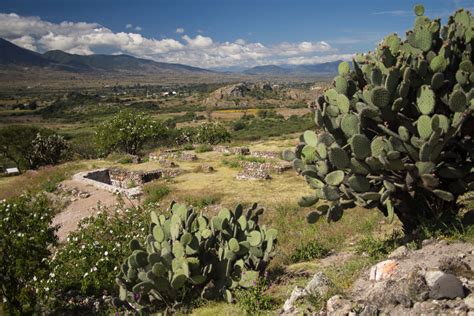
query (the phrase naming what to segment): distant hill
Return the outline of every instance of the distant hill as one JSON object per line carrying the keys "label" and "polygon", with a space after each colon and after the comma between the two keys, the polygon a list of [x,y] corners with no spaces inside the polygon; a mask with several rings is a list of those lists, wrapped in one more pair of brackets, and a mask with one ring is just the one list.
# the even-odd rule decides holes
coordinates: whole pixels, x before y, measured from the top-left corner
{"label": "distant hill", "polygon": [[33,66],[33,65],[42,67],[47,66],[51,64],[51,62],[47,60],[40,54],[20,47],[4,39],[0,38],[0,64],[3,65]]}
{"label": "distant hill", "polygon": [[262,75],[285,76],[306,76],[328,74],[335,74],[338,70],[338,66],[341,61],[337,61],[317,64],[293,65],[271,65],[257,66],[243,71],[244,74],[253,75]]}
{"label": "distant hill", "polygon": [[134,57],[127,55],[80,55],[70,54],[60,50],[49,51],[43,54],[37,53],[27,49],[22,48],[6,40],[0,38],[0,65],[11,67],[26,67],[45,68],[49,70],[60,70],[75,73],[110,73],[112,72],[138,74],[198,74],[215,73],[212,71],[195,67],[180,64],[164,63]]}

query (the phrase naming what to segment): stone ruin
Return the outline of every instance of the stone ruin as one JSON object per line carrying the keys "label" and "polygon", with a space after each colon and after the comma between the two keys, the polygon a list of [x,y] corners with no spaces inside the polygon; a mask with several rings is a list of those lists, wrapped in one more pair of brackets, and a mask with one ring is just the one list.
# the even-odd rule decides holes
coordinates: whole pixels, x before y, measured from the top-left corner
{"label": "stone ruin", "polygon": [[287,170],[291,169],[292,167],[291,163],[286,162],[284,163],[278,163],[264,162],[266,163],[253,162],[243,161],[241,164],[244,170],[247,169],[260,169],[268,173],[282,173]]}
{"label": "stone ruin", "polygon": [[280,152],[268,151],[251,151],[250,155],[253,157],[263,158],[270,159],[279,159],[281,158],[281,154]]}
{"label": "stone ruin", "polygon": [[245,162],[243,165],[243,170],[237,174],[236,179],[239,180],[269,180],[272,178],[271,177],[268,172],[265,168],[264,164],[262,164],[254,162]]}
{"label": "stone ruin", "polygon": [[159,162],[170,159],[175,159],[183,161],[195,161],[199,158],[193,153],[187,152],[179,152],[175,150],[169,149],[168,150],[164,150],[159,152],[150,153],[149,156],[149,160],[152,161],[159,161]]}
{"label": "stone ruin", "polygon": [[213,151],[222,153],[226,154],[245,155],[249,155],[250,153],[250,151],[248,147],[233,147],[218,145],[214,146],[213,147]]}
{"label": "stone ruin", "polygon": [[109,169],[105,168],[89,171],[81,172],[73,176],[73,180],[84,182],[100,189],[115,193],[121,193],[131,198],[135,198],[142,194],[142,188],[144,184],[163,177],[173,177],[182,172],[178,169],[160,169],[146,172],[142,171],[134,171],[118,168],[111,168]]}

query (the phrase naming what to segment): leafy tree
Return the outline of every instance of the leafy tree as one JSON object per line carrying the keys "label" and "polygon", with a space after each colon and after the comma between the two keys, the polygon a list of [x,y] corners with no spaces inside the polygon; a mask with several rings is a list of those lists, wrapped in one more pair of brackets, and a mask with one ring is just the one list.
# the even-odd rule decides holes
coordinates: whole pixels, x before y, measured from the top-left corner
{"label": "leafy tree", "polygon": [[30,163],[28,158],[32,148],[32,142],[39,134],[44,135],[51,135],[52,131],[45,129],[41,129],[34,126],[27,126],[13,125],[0,128],[0,156],[7,167],[9,164],[13,164],[22,171],[30,168]]}
{"label": "leafy tree", "polygon": [[1,256],[0,261],[0,296],[9,315],[21,315],[33,313],[36,303],[36,292],[34,286],[34,281],[47,275],[47,259],[50,255],[50,247],[56,245],[57,239],[55,234],[56,228],[51,226],[54,212],[46,198],[41,195],[35,196],[23,195],[14,199],[0,201],[0,247]]}
{"label": "leafy tree", "polygon": [[30,153],[28,155],[29,164],[31,168],[36,168],[40,166],[47,165],[54,165],[60,162],[64,158],[65,154],[69,148],[69,146],[67,142],[62,136],[55,134],[47,136],[43,136],[38,133],[36,138],[32,141]]}
{"label": "leafy tree", "polygon": [[226,142],[230,141],[231,136],[227,129],[222,124],[218,123],[207,123],[198,126],[195,131],[193,138],[194,142],[197,143],[214,145],[219,143]]}
{"label": "leafy tree", "polygon": [[122,111],[109,121],[105,122],[98,127],[96,131],[96,140],[102,154],[107,154],[116,151],[121,151],[135,155],[141,150],[146,142],[155,138],[159,138],[166,133],[166,127],[158,122],[152,120],[146,115],[147,114],[129,111]]}

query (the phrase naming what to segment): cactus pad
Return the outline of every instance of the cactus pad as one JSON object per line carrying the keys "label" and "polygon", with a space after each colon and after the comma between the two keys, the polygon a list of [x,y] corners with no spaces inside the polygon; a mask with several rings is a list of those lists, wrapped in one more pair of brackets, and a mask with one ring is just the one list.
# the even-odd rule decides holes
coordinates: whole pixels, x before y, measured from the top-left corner
{"label": "cactus pad", "polygon": [[333,186],[337,186],[343,182],[344,178],[344,172],[340,170],[336,170],[326,175],[325,179],[324,179],[326,183]]}
{"label": "cactus pad", "polygon": [[329,160],[334,167],[338,169],[343,169],[348,166],[349,162],[349,158],[344,150],[338,147],[334,147],[336,148],[331,148],[329,151]]}
{"label": "cactus pad", "polygon": [[358,159],[362,160],[369,156],[371,152],[370,143],[369,139],[364,135],[362,134],[356,134],[352,136],[352,137],[349,141],[353,155]]}
{"label": "cactus pad", "polygon": [[418,91],[417,98],[417,103],[419,111],[423,114],[427,115],[432,113],[434,109],[435,105],[435,97],[434,93],[430,88],[430,87],[426,85],[422,85]]}
{"label": "cactus pad", "polygon": [[390,102],[390,92],[386,89],[383,87],[375,87],[371,92],[371,103],[380,108],[383,108],[387,106]]}

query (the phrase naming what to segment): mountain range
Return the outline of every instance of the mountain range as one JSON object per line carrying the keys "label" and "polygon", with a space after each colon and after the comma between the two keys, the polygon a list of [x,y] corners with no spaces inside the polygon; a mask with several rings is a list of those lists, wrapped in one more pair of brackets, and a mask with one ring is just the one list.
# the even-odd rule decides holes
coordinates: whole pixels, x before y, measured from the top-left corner
{"label": "mountain range", "polygon": [[257,66],[243,71],[244,74],[253,75],[277,75],[275,76],[292,75],[309,75],[307,76],[318,74],[318,75],[325,74],[333,74],[337,72],[339,63],[342,61],[340,60],[337,61],[317,64],[288,65],[269,65]]}
{"label": "mountain range", "polygon": [[47,68],[51,70],[58,70],[76,73],[107,73],[111,72],[134,73],[161,74],[171,73],[180,74],[213,73],[213,71],[195,67],[179,64],[157,62],[150,60],[138,58],[127,55],[103,55],[99,54],[93,55],[82,55],[70,54],[60,50],[49,51],[42,54],[20,47],[6,40],[0,38],[0,65],[12,67],[34,67]]}
{"label": "mountain range", "polygon": [[86,55],[80,55],[72,54],[59,50],[48,51],[42,54],[18,46],[4,39],[0,38],[0,64],[3,69],[15,69],[20,72],[26,68],[32,68],[36,70],[60,71],[68,73],[95,74],[119,74],[124,75],[128,74],[135,75],[174,75],[176,76],[216,74],[225,75],[230,73],[235,74],[240,74],[248,76],[306,76],[332,74],[337,72],[337,67],[340,61],[317,64],[301,65],[270,65],[258,66],[247,69],[240,68],[239,71],[225,72],[215,70],[211,70],[180,64],[158,62],[126,55],[106,55],[102,54]]}

